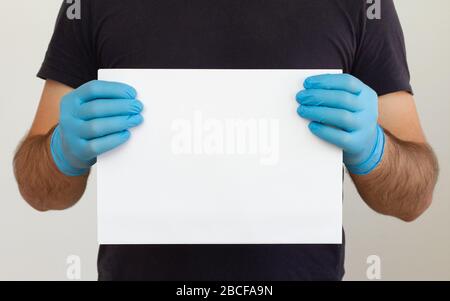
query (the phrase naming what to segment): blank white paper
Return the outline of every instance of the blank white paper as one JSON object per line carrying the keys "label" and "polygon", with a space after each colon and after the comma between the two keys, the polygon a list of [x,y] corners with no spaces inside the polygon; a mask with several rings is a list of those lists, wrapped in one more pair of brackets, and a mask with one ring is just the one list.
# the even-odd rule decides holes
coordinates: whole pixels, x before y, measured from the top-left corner
{"label": "blank white paper", "polygon": [[342,151],[312,135],[307,126],[308,122],[297,115],[296,93],[301,89],[305,78],[312,75],[342,72],[337,70],[241,70],[109,69],[99,71],[99,79],[130,84],[138,90],[138,97],[144,104],[144,123],[131,131],[131,139],[125,144],[99,157],[97,165],[98,213],[98,240],[101,244],[340,244],[342,239]]}

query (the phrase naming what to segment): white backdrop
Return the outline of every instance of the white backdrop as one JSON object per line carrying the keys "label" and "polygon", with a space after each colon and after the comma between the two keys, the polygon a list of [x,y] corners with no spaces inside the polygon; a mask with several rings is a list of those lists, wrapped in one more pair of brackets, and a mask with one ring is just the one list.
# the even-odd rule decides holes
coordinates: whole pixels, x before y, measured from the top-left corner
{"label": "white backdrop", "polygon": [[[81,259],[81,280],[95,280],[97,276],[96,269],[97,248],[96,237],[95,170],[91,178],[89,186],[83,198],[75,207],[63,212],[37,213],[20,198],[12,171],[12,157],[17,144],[31,124],[43,84],[35,75],[40,66],[51,35],[61,0],[29,1],[3,1],[0,13],[0,34],[2,41],[0,52],[0,80],[2,89],[0,107],[0,280],[66,280],[67,257],[74,254]],[[346,259],[346,280],[366,280],[367,256],[376,255],[381,259],[381,275],[383,280],[450,280],[450,185],[444,185],[450,181],[450,120],[448,116],[450,109],[447,90],[450,79],[450,39],[448,33],[450,29],[450,0],[396,0],[397,9],[401,19],[406,38],[412,81],[418,108],[425,131],[439,158],[441,169],[440,179],[432,206],[419,220],[409,224],[374,213],[361,201],[347,175],[344,184],[344,222],[347,242]]]}

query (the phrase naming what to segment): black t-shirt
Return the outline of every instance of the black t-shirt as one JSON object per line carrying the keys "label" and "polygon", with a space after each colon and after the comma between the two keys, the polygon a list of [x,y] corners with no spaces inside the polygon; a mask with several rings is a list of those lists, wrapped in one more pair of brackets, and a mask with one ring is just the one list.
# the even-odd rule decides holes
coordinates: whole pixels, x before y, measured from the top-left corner
{"label": "black t-shirt", "polygon": [[[195,68],[248,69],[341,69],[356,76],[381,95],[397,91],[411,91],[402,30],[392,0],[383,0],[381,4],[381,20],[369,20],[366,16],[368,5],[366,0],[122,0],[81,0],[81,19],[70,20],[65,14],[70,5],[63,3],[50,44],[38,76],[45,79],[51,79],[75,88],[97,77],[97,70],[101,68]],[[101,245],[98,258],[99,279],[104,280],[301,280],[340,280],[344,275],[344,245]]]}

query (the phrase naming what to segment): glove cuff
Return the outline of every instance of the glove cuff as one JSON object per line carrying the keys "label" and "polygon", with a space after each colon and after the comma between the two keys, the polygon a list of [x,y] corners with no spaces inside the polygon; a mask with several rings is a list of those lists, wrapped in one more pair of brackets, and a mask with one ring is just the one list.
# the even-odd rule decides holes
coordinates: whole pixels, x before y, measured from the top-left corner
{"label": "glove cuff", "polygon": [[90,170],[87,168],[76,168],[70,165],[64,157],[61,140],[59,125],[55,127],[51,137],[50,145],[50,149],[53,160],[58,170],[67,176],[79,176],[87,174]]}
{"label": "glove cuff", "polygon": [[382,128],[377,124],[377,136],[375,145],[368,159],[362,163],[353,165],[347,164],[346,166],[349,172],[356,175],[364,175],[368,174],[378,166],[381,161],[384,154],[385,142],[385,134]]}

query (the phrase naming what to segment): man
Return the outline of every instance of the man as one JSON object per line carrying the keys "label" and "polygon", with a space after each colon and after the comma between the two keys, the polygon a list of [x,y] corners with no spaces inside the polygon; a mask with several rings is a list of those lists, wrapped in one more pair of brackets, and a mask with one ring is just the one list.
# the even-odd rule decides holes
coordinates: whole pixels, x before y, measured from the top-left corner
{"label": "man", "polygon": [[[98,155],[116,147],[130,138],[129,129],[142,123],[142,103],[136,99],[136,90],[124,84],[96,81],[97,70],[102,68],[324,69],[343,69],[344,75],[323,75],[307,79],[297,95],[299,117],[310,120],[310,130],[321,138],[344,149],[344,162],[362,198],[374,211],[412,222],[430,205],[437,176],[437,162],[422,132],[413,100],[402,31],[392,0],[381,1],[381,20],[369,20],[366,16],[368,6],[365,0],[235,0],[154,0],[146,1],[81,0],[81,20],[66,18],[69,5],[63,4],[45,59],[38,76],[46,80],[39,107],[29,134],[20,146],[14,160],[16,177],[22,195],[32,207],[41,211],[66,209],[75,204],[83,194],[90,169]],[[139,279],[154,280],[340,280],[343,276],[344,245],[154,245],[126,246],[101,245],[98,258],[99,280]]]}

